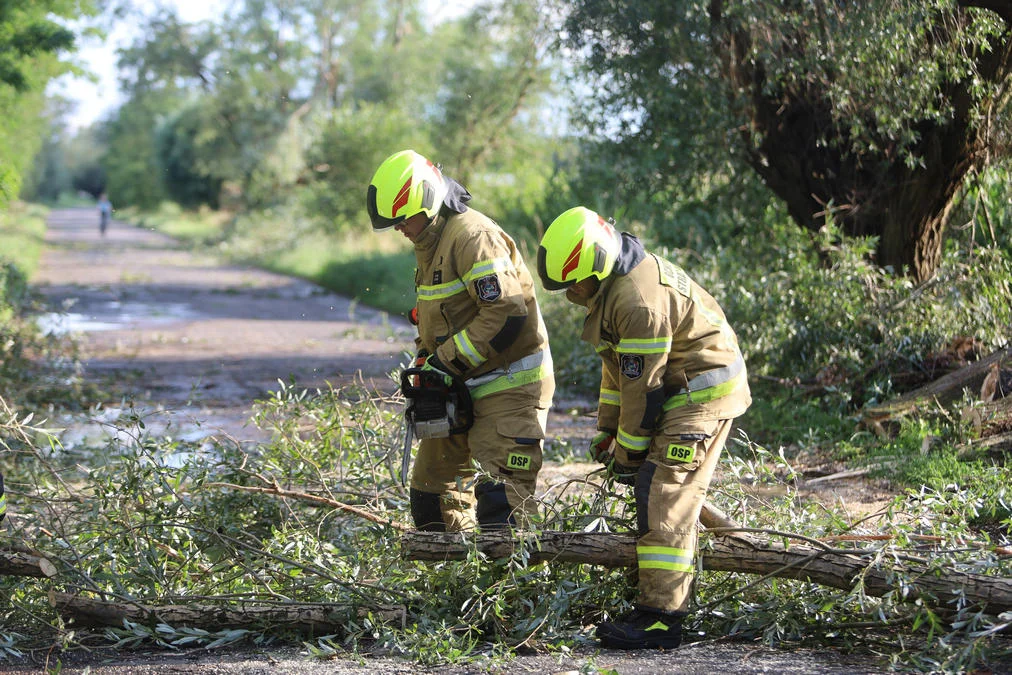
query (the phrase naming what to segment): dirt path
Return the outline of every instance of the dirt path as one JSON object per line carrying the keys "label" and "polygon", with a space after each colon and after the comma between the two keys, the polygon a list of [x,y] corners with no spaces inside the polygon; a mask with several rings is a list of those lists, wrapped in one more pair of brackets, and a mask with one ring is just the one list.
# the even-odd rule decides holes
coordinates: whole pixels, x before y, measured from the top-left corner
{"label": "dirt path", "polygon": [[240,440],[256,440],[258,430],[246,424],[253,400],[278,387],[278,379],[306,388],[344,385],[359,377],[382,386],[412,345],[413,328],[404,320],[356,304],[308,282],[260,270],[223,265],[209,257],[185,250],[175,241],[157,233],[113,222],[105,238],[101,238],[91,210],[58,210],[50,215],[45,254],[34,282],[53,308],[68,312],[56,328],[80,332],[83,362],[87,378],[101,381],[148,411],[161,411],[178,426],[200,425],[207,433],[227,432]]}
{"label": "dirt path", "polygon": [[[355,304],[308,283],[264,271],[229,266],[181,248],[174,240],[114,221],[104,239],[99,236],[96,214],[90,210],[57,210],[50,215],[46,251],[34,283],[54,307],[67,312],[61,328],[80,331],[85,378],[103,381],[161,423],[190,434],[226,433],[240,440],[259,441],[257,429],[247,424],[253,400],[276,388],[278,379],[294,379],[300,388],[346,384],[360,377],[381,385],[411,347],[414,330],[407,322]],[[566,659],[543,654],[519,657],[509,672],[566,673],[593,667],[628,673],[707,673],[732,667],[735,673],[883,673],[874,660],[847,656],[829,650],[783,652],[755,645],[708,640],[687,645],[673,653],[624,654],[581,647]],[[94,655],[85,662],[63,662],[66,673],[88,668],[94,673],[212,672],[375,673],[437,672],[451,674],[486,672],[477,666],[428,668],[393,659],[369,659],[367,663],[348,661],[309,661],[297,650],[251,648],[247,651],[185,651],[172,654],[119,653],[112,657]],[[594,423],[558,413],[550,421],[555,434],[590,436]],[[94,433],[94,429],[81,428],[76,434]],[[36,672],[3,668],[0,672]]]}

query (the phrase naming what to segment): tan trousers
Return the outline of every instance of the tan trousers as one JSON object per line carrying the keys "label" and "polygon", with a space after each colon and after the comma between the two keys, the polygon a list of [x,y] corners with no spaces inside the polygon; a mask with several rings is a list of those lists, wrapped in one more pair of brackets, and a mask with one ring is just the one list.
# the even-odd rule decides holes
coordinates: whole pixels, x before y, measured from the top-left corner
{"label": "tan trousers", "polygon": [[635,489],[639,530],[637,549],[639,577],[639,603],[645,607],[668,611],[686,611],[691,598],[698,519],[719,458],[732,426],[732,420],[701,420],[689,413],[665,416],[658,434],[653,437],[646,461],[639,470]]}
{"label": "tan trousers", "polygon": [[[507,391],[475,401],[475,421],[469,432],[441,439],[425,439],[420,442],[411,476],[410,486],[416,490],[441,495],[440,507],[447,531],[456,531],[472,528],[477,524],[474,489],[477,485],[480,500],[482,493],[482,483],[503,483],[513,519],[521,528],[537,518],[538,510],[535,494],[537,477],[542,465],[542,452],[549,409],[538,407],[534,397]],[[472,460],[479,466],[483,475],[476,478]],[[478,513],[482,512],[482,505],[478,503]]]}

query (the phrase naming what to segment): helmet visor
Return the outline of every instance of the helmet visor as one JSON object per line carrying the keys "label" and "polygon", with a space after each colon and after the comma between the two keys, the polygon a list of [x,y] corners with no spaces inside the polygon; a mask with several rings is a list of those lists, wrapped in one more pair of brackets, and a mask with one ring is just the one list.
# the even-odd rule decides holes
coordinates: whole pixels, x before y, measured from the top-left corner
{"label": "helmet visor", "polygon": [[379,214],[377,206],[377,189],[375,185],[369,185],[367,193],[367,208],[372,225],[372,228],[376,231],[381,231],[389,229],[401,223],[406,219],[405,215],[399,215],[392,218],[388,218]]}
{"label": "helmet visor", "polygon": [[557,281],[551,278],[548,272],[546,259],[547,257],[547,251],[544,246],[540,246],[538,250],[537,259],[537,268],[539,276],[545,289],[549,291],[558,291],[566,289],[574,284],[576,280],[564,281]]}

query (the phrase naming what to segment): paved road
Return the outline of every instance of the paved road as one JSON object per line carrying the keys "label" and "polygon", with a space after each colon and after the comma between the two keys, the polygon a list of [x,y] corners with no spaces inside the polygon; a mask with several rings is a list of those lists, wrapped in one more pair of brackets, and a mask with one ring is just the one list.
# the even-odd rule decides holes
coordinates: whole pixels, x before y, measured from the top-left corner
{"label": "paved road", "polygon": [[305,281],[255,269],[222,264],[208,256],[195,254],[162,234],[113,222],[105,238],[100,237],[93,210],[53,210],[49,219],[46,250],[34,283],[55,310],[66,312],[55,327],[80,333],[85,376],[116,385],[139,405],[170,410],[178,417],[200,418],[204,427],[241,435],[257,435],[245,423],[253,400],[278,387],[278,379],[309,389],[346,384],[359,377],[386,387],[389,374],[412,346],[413,329],[406,321],[360,305]]}

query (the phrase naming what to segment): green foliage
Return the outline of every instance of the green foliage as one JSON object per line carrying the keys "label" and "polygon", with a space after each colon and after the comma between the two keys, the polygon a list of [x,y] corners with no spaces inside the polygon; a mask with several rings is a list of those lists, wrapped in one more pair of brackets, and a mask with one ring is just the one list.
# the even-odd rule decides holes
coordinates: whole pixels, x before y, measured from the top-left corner
{"label": "green foliage", "polygon": [[46,119],[42,114],[44,103],[44,90],[51,79],[68,70],[69,66],[58,58],[73,46],[74,37],[58,19],[69,19],[92,11],[92,4],[87,0],[44,0],[30,3],[0,3],[0,208],[18,196],[23,174],[30,168],[32,160],[39,148],[46,125]]}
{"label": "green foliage", "polygon": [[[626,571],[565,564],[530,565],[531,550],[521,538],[512,554],[496,561],[474,550],[459,562],[421,563],[402,559],[395,527],[407,524],[407,494],[398,479],[401,422],[399,402],[359,387],[308,392],[282,382],[276,392],[258,402],[254,423],[271,434],[272,442],[257,447],[225,440],[201,444],[150,433],[143,413],[127,410],[114,422],[117,440],[99,447],[62,448],[45,429],[5,406],[0,421],[8,441],[0,462],[12,488],[16,533],[34,531],[34,543],[60,567],[60,577],[69,589],[109,593],[123,601],[229,606],[239,599],[247,606],[300,602],[327,608],[345,627],[340,633],[309,638],[309,652],[320,658],[378,652],[400,656],[422,665],[461,663],[503,668],[520,648],[569,650],[589,640],[585,627],[630,605],[633,585]],[[896,664],[914,667],[930,658],[964,666],[988,664],[996,652],[992,634],[1002,621],[966,608],[956,610],[955,622],[936,621],[925,607],[902,602],[899,596],[869,597],[858,584],[850,591],[779,579],[761,583],[740,574],[708,572],[701,579],[690,629],[695,632],[762,639],[770,645],[813,641],[861,650],[886,637],[905,646],[893,651]],[[889,531],[897,539],[878,552],[862,545],[853,551],[870,562],[900,554],[921,536],[936,536],[931,563],[937,569],[974,564],[978,573],[1009,574],[1008,561],[978,555],[988,544],[966,526],[989,505],[1009,503],[1007,470],[998,471],[984,487],[916,491],[898,499],[873,527],[834,509],[804,501],[790,488],[795,473],[786,459],[741,437],[733,441],[710,498],[745,527],[816,537]],[[544,528],[554,530],[635,532],[632,489],[601,480],[599,472],[558,486],[544,496]],[[172,647],[304,639],[276,623],[219,630],[129,622],[98,635],[79,632],[62,636],[68,646],[101,638],[120,648],[151,646]],[[4,634],[1,653],[15,659],[33,647],[51,644],[56,618],[40,585],[10,576],[0,580]]]}
{"label": "green foliage", "polygon": [[384,159],[398,149],[411,148],[426,156],[433,156],[429,138],[407,111],[385,105],[365,103],[356,106],[336,109],[323,114],[316,122],[320,130],[307,153],[307,165],[312,172],[312,179],[299,197],[309,211],[319,220],[324,231],[346,234],[371,227],[365,212],[365,191],[375,170]]}
{"label": "green foliage", "polygon": [[[999,12],[970,8],[945,0],[927,2],[884,0],[856,4],[757,2],[752,0],[712,3],[584,0],[565,4],[563,44],[576,51],[581,78],[594,83],[576,103],[579,125],[599,141],[600,156],[612,165],[626,202],[650,206],[650,214],[636,214],[650,223],[659,222],[680,204],[712,194],[724,200],[724,214],[733,208],[748,216],[748,196],[764,190],[777,196],[798,226],[816,232],[831,213],[842,231],[852,236],[874,235],[878,262],[925,281],[934,274],[950,199],[968,175],[1006,152],[1008,101],[1000,95],[1010,75],[1008,61],[994,56],[1007,50],[1008,25]],[[985,156],[969,151],[969,147],[988,147]]]}

